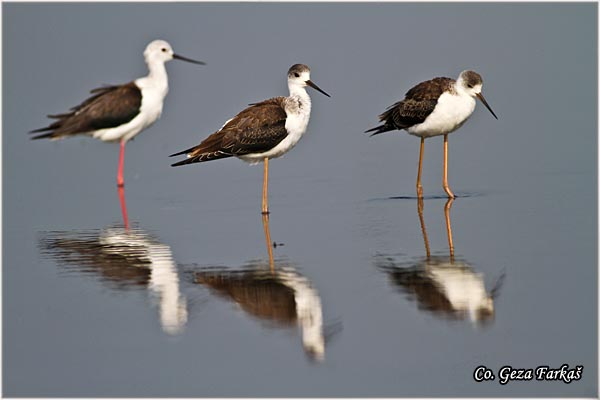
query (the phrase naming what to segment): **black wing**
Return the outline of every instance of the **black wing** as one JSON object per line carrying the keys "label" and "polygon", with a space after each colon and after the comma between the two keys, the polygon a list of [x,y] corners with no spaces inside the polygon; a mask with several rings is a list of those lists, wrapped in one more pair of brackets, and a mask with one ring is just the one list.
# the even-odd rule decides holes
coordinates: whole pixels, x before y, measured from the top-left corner
{"label": "black wing", "polygon": [[139,112],[142,100],[141,90],[132,82],[128,84],[102,87],[90,91],[94,95],[87,99],[79,105],[74,107],[67,113],[47,116],[58,120],[47,127],[34,130],[29,133],[47,132],[31,139],[52,138],[59,138],[76,134],[92,132],[96,130],[115,127],[131,121]]}
{"label": "black wing", "polygon": [[450,78],[435,78],[431,80],[423,82],[410,89],[406,94],[405,99],[394,104],[379,116],[379,120],[384,123],[365,132],[374,132],[372,135],[383,133],[392,130],[399,130],[408,128],[414,125],[422,123],[431,113],[435,109],[439,97],[444,91],[451,90],[454,80]]}

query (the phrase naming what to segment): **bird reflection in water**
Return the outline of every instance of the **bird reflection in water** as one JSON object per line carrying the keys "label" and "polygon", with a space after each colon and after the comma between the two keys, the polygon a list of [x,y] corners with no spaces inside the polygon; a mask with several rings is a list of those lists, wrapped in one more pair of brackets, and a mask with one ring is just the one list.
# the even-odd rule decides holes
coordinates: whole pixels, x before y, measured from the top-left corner
{"label": "bird reflection in water", "polygon": [[118,192],[120,203],[123,221],[124,228],[127,230],[129,229],[129,222],[126,204],[125,194],[124,190],[124,186],[118,186]]}
{"label": "bird reflection in water", "polygon": [[123,290],[147,288],[158,302],[160,321],[163,330],[168,334],[176,334],[181,332],[185,326],[188,315],[186,298],[180,293],[179,279],[176,266],[170,248],[139,228],[129,228],[125,209],[124,216],[127,227],[115,226],[99,230],[77,231],[56,231],[46,232],[39,241],[42,253],[55,260],[65,271],[83,276],[98,277],[102,283],[116,290]]}
{"label": "bird reflection in water", "polygon": [[222,267],[213,267],[194,269],[194,282],[208,287],[219,296],[235,302],[245,312],[261,321],[266,322],[269,327],[290,327],[299,326],[302,332],[302,342],[305,352],[311,359],[319,361],[324,360],[325,350],[325,338],[323,326],[323,315],[320,297],[309,280],[298,272],[291,263],[273,259],[273,243],[270,236],[268,215],[262,215],[263,224],[269,259],[268,261],[252,261],[240,268],[234,269]]}
{"label": "bird reflection in water", "polygon": [[495,316],[494,299],[498,296],[500,288],[504,279],[504,273],[498,278],[490,291],[486,290],[482,273],[477,272],[465,260],[455,259],[450,216],[450,212],[454,199],[448,199],[444,208],[449,251],[449,256],[431,256],[429,242],[424,221],[423,210],[423,199],[418,199],[418,212],[426,253],[426,257],[408,262],[398,262],[394,257],[384,256],[379,256],[375,264],[387,273],[392,283],[397,286],[413,300],[417,302],[418,307],[434,314],[439,317],[461,320],[467,319],[476,324],[484,324],[492,322]]}

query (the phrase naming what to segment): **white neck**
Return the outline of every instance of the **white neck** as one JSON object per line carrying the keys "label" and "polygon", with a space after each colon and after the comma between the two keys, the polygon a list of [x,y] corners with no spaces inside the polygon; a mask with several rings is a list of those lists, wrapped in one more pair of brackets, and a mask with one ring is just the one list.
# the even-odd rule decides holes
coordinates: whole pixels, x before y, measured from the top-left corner
{"label": "white neck", "polygon": [[149,76],[166,76],[165,62],[163,60],[151,59],[146,61],[149,71]]}
{"label": "white neck", "polygon": [[160,88],[164,90],[165,96],[168,89],[168,77],[164,62],[161,60],[147,60],[147,65],[149,70],[149,74],[145,77],[138,80],[142,87],[151,87],[149,86]]}
{"label": "white neck", "polygon": [[288,86],[291,98],[296,98],[302,104],[302,108],[304,112],[308,111],[310,114],[311,104],[311,100],[305,88],[305,87],[295,84],[289,83]]}
{"label": "white neck", "polygon": [[461,79],[459,79],[455,82],[454,87],[454,89],[458,94],[463,95],[470,96],[470,95],[465,89],[463,85],[463,83]]}

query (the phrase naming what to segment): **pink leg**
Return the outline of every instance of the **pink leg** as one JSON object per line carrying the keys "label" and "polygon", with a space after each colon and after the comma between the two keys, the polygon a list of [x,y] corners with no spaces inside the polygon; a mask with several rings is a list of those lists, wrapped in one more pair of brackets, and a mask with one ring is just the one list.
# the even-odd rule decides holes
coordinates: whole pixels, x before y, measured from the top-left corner
{"label": "pink leg", "polygon": [[125,229],[128,230],[129,228],[129,224],[127,211],[125,199],[124,187],[122,185],[118,187],[118,190],[121,208],[123,219]]}
{"label": "pink leg", "polygon": [[117,183],[119,187],[124,187],[123,170],[125,149],[125,147],[126,141],[121,141],[120,144],[120,150],[119,165],[118,170]]}

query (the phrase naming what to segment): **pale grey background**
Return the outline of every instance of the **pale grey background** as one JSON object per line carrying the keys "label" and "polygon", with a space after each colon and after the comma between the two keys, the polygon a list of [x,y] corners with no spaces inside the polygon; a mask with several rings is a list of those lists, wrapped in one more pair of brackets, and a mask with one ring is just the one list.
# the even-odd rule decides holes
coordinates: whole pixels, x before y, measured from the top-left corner
{"label": "pale grey background", "polygon": [[[597,396],[597,114],[597,4],[580,4],[25,4],[3,3],[3,395],[8,396]],[[178,53],[208,62],[205,68],[175,61],[169,63],[170,90],[162,118],[127,147],[125,173],[130,218],[168,244],[181,270],[182,288],[188,297],[190,318],[183,334],[171,338],[160,329],[156,309],[143,290],[119,291],[86,274],[64,274],[61,263],[40,254],[38,239],[49,231],[101,229],[121,220],[115,182],[118,147],[82,137],[57,142],[29,141],[26,131],[46,125],[45,114],[59,113],[83,100],[88,90],[105,83],[123,83],[146,73],[141,51],[152,38],[167,39]],[[286,93],[285,72],[297,61],[310,65],[313,80],[333,96],[331,100],[311,90],[313,112],[307,135],[291,153],[271,163],[271,234],[286,245],[275,252],[295,264],[321,294],[326,324],[340,321],[344,328],[327,345],[325,363],[308,362],[296,331],[269,328],[187,279],[185,271],[195,265],[240,266],[253,259],[266,257],[259,212],[262,169],[231,160],[170,169],[167,155],[197,143],[248,103]],[[375,125],[377,115],[419,81],[440,75],[454,77],[466,67],[482,73],[485,96],[500,118],[497,122],[480,104],[468,124],[450,138],[450,184],[459,197],[452,209],[455,250],[484,275],[488,289],[503,272],[507,276],[496,306],[496,321],[482,330],[465,321],[448,322],[422,310],[395,289],[374,265],[378,255],[391,254],[410,259],[425,255],[414,200],[389,198],[413,196],[419,140],[402,132],[369,138],[361,132]],[[425,218],[433,251],[446,253],[443,205],[441,183],[442,145],[440,137],[426,142],[424,165]],[[506,364],[524,368],[564,364],[585,366],[582,380],[568,385],[553,382],[475,383],[470,376],[480,363],[496,370]]]}

